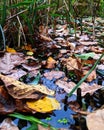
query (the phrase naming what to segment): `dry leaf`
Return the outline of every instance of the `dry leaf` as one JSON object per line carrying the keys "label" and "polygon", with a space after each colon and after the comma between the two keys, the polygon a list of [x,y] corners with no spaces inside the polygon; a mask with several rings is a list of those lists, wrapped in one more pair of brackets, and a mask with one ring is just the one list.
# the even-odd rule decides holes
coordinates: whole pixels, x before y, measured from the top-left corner
{"label": "dry leaf", "polygon": [[[91,86],[84,82],[78,87],[80,87],[82,92],[82,96],[83,96],[87,93],[93,94],[93,92],[94,92],[102,87],[102,86],[95,84],[94,84]],[[73,88],[74,87],[77,85],[73,82],[67,82],[60,80],[59,79],[56,83],[56,85],[57,85],[61,88],[63,88],[67,93],[71,93],[70,92]],[[76,91],[73,93],[76,94]]]}
{"label": "dry leaf", "polygon": [[[94,69],[94,72],[93,70],[87,78],[86,81],[90,82],[95,79],[96,79],[97,75],[96,76],[96,71]],[[83,70],[81,77],[83,78],[89,71],[87,70]]]}
{"label": "dry leaf", "polygon": [[76,59],[76,58],[69,57],[68,59],[63,59],[62,62],[67,68],[69,70],[73,70],[81,68],[78,66],[81,66],[80,59]]}
{"label": "dry leaf", "polygon": [[12,121],[11,118],[7,118],[4,120],[3,121],[0,125],[0,130],[18,130],[20,129],[16,126],[15,125]]}
{"label": "dry leaf", "polygon": [[58,79],[65,76],[65,73],[61,71],[57,71],[51,70],[53,71],[47,72],[43,74],[47,79],[52,80],[53,78]]}
{"label": "dry leaf", "polygon": [[7,45],[6,47],[6,51],[10,53],[16,53],[16,50],[13,48],[9,48]]}
{"label": "dry leaf", "polygon": [[31,98],[29,96],[34,93],[38,94],[39,92],[43,94],[52,95],[54,95],[54,91],[51,90],[47,88],[43,85],[37,84],[39,85],[27,85],[19,81],[9,77],[5,76],[1,74],[0,73],[0,78],[4,81],[6,88],[7,89],[9,94],[13,97],[18,99],[29,98]]}
{"label": "dry leaf", "polygon": [[15,101],[14,100],[8,93],[4,88],[3,86],[0,86],[0,112],[1,114],[5,114],[9,113],[14,112],[16,108],[15,105]]}
{"label": "dry leaf", "polygon": [[50,127],[46,128],[48,127],[43,127],[43,126],[38,124],[38,130],[51,130]]}
{"label": "dry leaf", "polygon": [[1,58],[0,59],[0,72],[1,72],[5,74],[11,73],[11,71],[15,66],[20,64],[24,62],[23,55],[24,54],[18,53],[13,54],[9,53],[5,53],[5,55]]}
{"label": "dry leaf", "polygon": [[11,70],[11,74],[8,75],[8,76],[17,80],[20,80],[18,79],[25,75],[28,73],[26,72],[21,69],[17,69],[15,70]]}
{"label": "dry leaf", "polygon": [[104,70],[104,64],[99,64],[101,65],[97,65],[97,69],[99,69]]}
{"label": "dry leaf", "polygon": [[81,44],[86,46],[91,45],[96,45],[97,43],[97,42],[85,41],[80,41]]}
{"label": "dry leaf", "polygon": [[56,61],[51,57],[50,56],[47,60],[47,63],[46,68],[51,68],[49,69],[55,68]]}
{"label": "dry leaf", "polygon": [[26,45],[22,46],[22,49],[32,52],[34,52],[34,48],[33,50],[31,44]]}
{"label": "dry leaf", "polygon": [[81,35],[79,41],[88,41],[89,39],[88,35]]}
{"label": "dry leaf", "polygon": [[42,35],[40,35],[40,38],[45,41],[50,42],[53,40],[49,37]]}
{"label": "dry leaf", "polygon": [[47,97],[43,97],[45,98],[35,101],[31,101],[26,103],[29,108],[35,110],[35,111],[45,113],[46,112],[50,112],[56,109],[60,109],[60,105],[58,101],[54,98]]}
{"label": "dry leaf", "polygon": [[104,109],[100,110],[98,110],[88,115],[87,116],[86,118],[87,122],[87,126],[89,130],[103,130],[104,128]]}

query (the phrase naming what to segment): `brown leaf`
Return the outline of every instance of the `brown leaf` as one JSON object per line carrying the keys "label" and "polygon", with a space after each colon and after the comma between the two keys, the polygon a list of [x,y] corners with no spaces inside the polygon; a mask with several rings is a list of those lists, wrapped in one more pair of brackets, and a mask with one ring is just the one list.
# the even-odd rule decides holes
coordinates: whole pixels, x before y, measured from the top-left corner
{"label": "brown leaf", "polygon": [[43,74],[47,79],[52,80],[53,78],[58,79],[66,75],[65,74],[65,73],[61,71],[56,71],[52,70],[54,71],[47,72]]}
{"label": "brown leaf", "polygon": [[68,59],[63,59],[62,61],[63,65],[67,67],[68,70],[72,70],[79,69],[81,65],[80,61],[81,63],[81,60],[80,59],[76,59],[76,58],[69,57]]}
{"label": "brown leaf", "polygon": [[[96,77],[96,71],[94,69],[94,72],[93,70],[87,78],[86,81],[90,82],[95,79],[96,79],[97,75]],[[81,77],[83,78],[89,71],[87,70],[83,70],[82,73]]]}
{"label": "brown leaf", "polygon": [[46,127],[41,126],[43,125],[38,125],[38,130],[51,130],[49,126],[48,128]]}
{"label": "brown leaf", "polygon": [[[101,86],[96,84],[94,84],[91,86],[84,82],[78,87],[80,87],[82,92],[82,96],[83,96],[87,93],[93,94],[93,91],[94,93],[97,89],[101,88]],[[60,80],[59,79],[56,83],[56,85],[57,85],[61,88],[63,88],[67,93],[71,93],[70,92],[73,88],[74,87],[77,85],[73,82],[68,82]],[[76,91],[73,93],[76,94]]]}
{"label": "brown leaf", "polygon": [[47,63],[46,68],[50,69],[55,68],[56,61],[51,57],[50,56],[47,60]]}
{"label": "brown leaf", "polygon": [[53,40],[49,37],[42,35],[40,35],[40,38],[45,41],[50,42]]}
{"label": "brown leaf", "polygon": [[3,130],[18,130],[20,129],[16,126],[15,125],[12,121],[11,118],[7,118],[4,120],[3,121],[0,125],[0,129]]}
{"label": "brown leaf", "polygon": [[87,116],[86,118],[87,122],[87,126],[89,130],[103,130],[104,126],[104,109],[100,110],[98,110],[88,115]]}
{"label": "brown leaf", "polygon": [[27,97],[31,98],[29,96],[34,93],[39,94],[40,93],[48,95],[54,95],[54,91],[51,90],[47,88],[43,85],[37,84],[39,85],[26,85],[26,84],[21,82],[9,77],[5,76],[1,74],[0,73],[0,78],[4,81],[6,88],[9,94],[13,97],[18,99],[29,98]]}
{"label": "brown leaf", "polygon": [[13,68],[17,65],[21,64],[24,60],[23,59],[23,54],[17,53],[13,54],[9,53],[5,53],[5,55],[1,58],[0,59],[0,72],[5,73],[3,74],[7,74],[10,73]]}
{"label": "brown leaf", "polygon": [[90,49],[91,51],[96,53],[100,53],[104,52],[104,48],[102,48],[98,46],[94,47],[96,46],[91,46]]}
{"label": "brown leaf", "polygon": [[5,114],[9,113],[14,112],[16,108],[15,105],[15,101],[14,100],[8,93],[4,88],[3,86],[0,86],[0,112],[1,114]]}

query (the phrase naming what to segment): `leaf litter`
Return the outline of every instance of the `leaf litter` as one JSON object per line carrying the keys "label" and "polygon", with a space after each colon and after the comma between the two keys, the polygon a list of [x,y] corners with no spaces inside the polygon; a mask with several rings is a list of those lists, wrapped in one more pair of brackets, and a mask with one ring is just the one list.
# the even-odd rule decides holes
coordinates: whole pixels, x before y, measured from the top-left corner
{"label": "leaf litter", "polygon": [[[47,112],[51,112],[50,116],[55,117],[52,119],[58,118],[54,125],[57,128],[63,128],[67,129],[75,124],[74,120],[76,114],[78,114],[73,111],[76,109],[79,109],[80,112],[84,110],[91,112],[103,105],[99,91],[104,86],[103,81],[99,85],[99,79],[104,80],[99,70],[104,70],[103,63],[104,65],[104,56],[101,60],[94,71],[89,75],[85,82],[80,85],[81,93],[76,92],[72,94],[77,98],[68,97],[67,100],[67,95],[78,82],[81,78],[82,79],[91,68],[104,51],[104,50],[97,41],[98,41],[98,32],[93,42],[92,40],[92,36],[88,34],[84,33],[81,36],[79,31],[77,34],[78,41],[74,41],[74,35],[69,36],[69,30],[67,25],[57,25],[56,30],[53,37],[53,32],[52,28],[48,28],[43,26],[40,28],[39,40],[40,44],[36,44],[36,47],[33,48],[29,45],[22,47],[22,51],[25,49],[26,53],[17,52],[14,49],[7,47],[6,52],[0,59],[0,78],[3,85],[0,92],[1,98],[0,106],[1,106],[0,112],[5,114],[14,112],[15,111],[35,113],[39,112],[42,113]],[[48,100],[46,105],[44,99],[47,99],[49,95],[51,96],[58,105],[52,106],[50,108],[46,108],[48,103],[48,106],[52,105],[51,100]],[[87,119],[88,128],[92,130],[92,128],[90,128],[91,124],[89,123],[92,118],[89,113],[86,119]],[[40,73],[40,79],[38,79],[38,85],[32,84],[38,73]],[[27,84],[23,83],[24,81],[23,76],[30,80]],[[88,30],[90,26],[90,22],[85,20],[85,24],[87,24]],[[76,105],[75,109],[70,108],[72,104]],[[37,103],[42,101],[43,105],[37,105]],[[64,113],[65,115],[61,117],[58,113]],[[68,122],[64,123],[64,117],[66,120],[66,117]],[[96,19],[98,25],[99,23],[100,19]],[[60,105],[63,110],[58,110]],[[47,123],[52,125],[51,121]],[[6,103],[10,100],[10,104]],[[69,111],[68,117],[66,116]],[[29,55],[28,59],[26,55]],[[22,82],[18,81],[22,79]],[[19,107],[21,103],[21,109]],[[54,114],[52,116],[52,110]],[[80,114],[81,117],[84,114]],[[85,110],[84,107],[84,103],[85,105]],[[97,97],[97,101],[95,100]]]}

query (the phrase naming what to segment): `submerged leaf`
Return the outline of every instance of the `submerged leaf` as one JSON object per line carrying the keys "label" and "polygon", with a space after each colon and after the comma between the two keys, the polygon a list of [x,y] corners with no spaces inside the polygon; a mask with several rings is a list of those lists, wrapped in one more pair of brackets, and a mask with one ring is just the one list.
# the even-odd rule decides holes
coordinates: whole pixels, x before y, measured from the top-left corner
{"label": "submerged leaf", "polygon": [[52,111],[56,109],[60,109],[60,105],[56,99],[48,97],[44,97],[44,98],[37,101],[33,101],[27,102],[27,106],[31,109],[36,110],[38,112],[42,112],[43,113]]}

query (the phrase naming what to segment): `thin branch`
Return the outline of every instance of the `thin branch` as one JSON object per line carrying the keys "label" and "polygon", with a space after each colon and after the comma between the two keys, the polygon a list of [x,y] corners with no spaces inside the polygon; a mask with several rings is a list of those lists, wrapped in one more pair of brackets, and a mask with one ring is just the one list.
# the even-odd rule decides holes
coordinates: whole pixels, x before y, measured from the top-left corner
{"label": "thin branch", "polygon": [[16,17],[21,14],[29,10],[27,9],[26,9],[22,11],[6,19],[6,21],[7,21],[15,17]]}
{"label": "thin branch", "polygon": [[5,51],[6,45],[6,43],[4,33],[2,26],[0,24],[0,28],[2,35],[3,42],[4,46],[4,50],[2,51]]}

